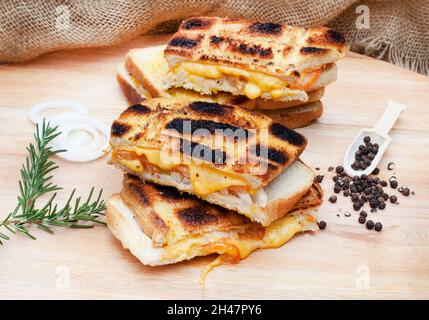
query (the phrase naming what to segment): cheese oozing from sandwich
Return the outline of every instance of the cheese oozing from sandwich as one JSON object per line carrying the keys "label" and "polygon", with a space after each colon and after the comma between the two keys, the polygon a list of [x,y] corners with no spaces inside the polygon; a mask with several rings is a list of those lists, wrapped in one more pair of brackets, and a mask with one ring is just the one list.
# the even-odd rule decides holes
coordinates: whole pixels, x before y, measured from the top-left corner
{"label": "cheese oozing from sandwich", "polygon": [[220,255],[212,266],[218,265],[223,262],[236,263],[245,258],[252,252],[259,249],[277,248],[283,245],[297,233],[310,230],[317,230],[316,219],[308,213],[297,211],[278,220],[266,228],[254,223],[250,223],[242,229],[236,230],[214,231],[190,235],[176,242],[160,247],[155,247],[150,237],[143,232],[141,227],[135,218],[132,208],[128,207],[121,199],[119,195],[115,195],[108,201],[106,219],[109,228],[122,243],[124,247],[130,250],[143,264],[151,266],[169,264],[191,259],[197,256],[204,256],[216,253]]}

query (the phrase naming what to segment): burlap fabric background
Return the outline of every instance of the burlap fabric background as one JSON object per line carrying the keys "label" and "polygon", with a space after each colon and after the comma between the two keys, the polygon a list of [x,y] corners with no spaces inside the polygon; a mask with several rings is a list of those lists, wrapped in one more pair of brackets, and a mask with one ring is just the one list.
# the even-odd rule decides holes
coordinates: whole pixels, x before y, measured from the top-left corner
{"label": "burlap fabric background", "polygon": [[[151,33],[174,32],[180,20],[189,16],[210,15],[251,18],[302,26],[327,25],[344,32],[352,45],[352,50],[374,56],[422,73],[429,74],[429,0],[370,0],[366,1],[350,0],[225,0],[221,1],[197,0],[160,1],[132,0],[0,0],[0,62],[19,62],[26,61],[46,52],[67,48],[103,46],[121,42],[141,34]],[[364,18],[369,10],[369,21]]]}

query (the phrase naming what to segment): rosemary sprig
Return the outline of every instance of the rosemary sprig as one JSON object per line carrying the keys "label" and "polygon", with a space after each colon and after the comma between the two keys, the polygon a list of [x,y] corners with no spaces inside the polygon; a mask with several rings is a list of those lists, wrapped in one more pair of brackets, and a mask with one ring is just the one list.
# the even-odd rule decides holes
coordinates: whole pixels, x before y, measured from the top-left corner
{"label": "rosemary sprig", "polygon": [[[101,200],[102,188],[95,199],[96,200],[92,200],[94,193],[94,186],[91,190],[87,198],[83,202],[81,197],[75,197],[75,190],[73,190],[64,206],[60,207],[54,202],[58,190],[63,189],[51,181],[53,177],[50,173],[59,167],[54,161],[50,160],[51,156],[66,150],[53,150],[49,145],[60,133],[57,126],[53,127],[44,121],[41,127],[37,126],[36,131],[34,134],[35,144],[30,143],[27,149],[28,155],[20,170],[21,176],[19,183],[20,194],[18,196],[18,202],[14,210],[8,214],[4,220],[0,223],[0,244],[3,244],[2,240],[10,240],[7,232],[15,234],[18,233],[24,234],[33,239],[37,238],[31,233],[28,226],[35,225],[46,232],[53,233],[52,226],[70,227],[79,228],[90,228],[97,224],[106,224],[99,217],[104,215],[105,203]],[[36,206],[37,199],[43,195],[49,193],[53,194],[42,207],[38,208]]]}

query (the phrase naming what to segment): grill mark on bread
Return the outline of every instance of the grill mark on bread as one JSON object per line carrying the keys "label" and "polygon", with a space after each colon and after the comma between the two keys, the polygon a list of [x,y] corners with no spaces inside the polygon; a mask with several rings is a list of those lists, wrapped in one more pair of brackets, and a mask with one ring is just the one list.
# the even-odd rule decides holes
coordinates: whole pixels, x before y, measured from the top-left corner
{"label": "grill mark on bread", "polygon": [[219,149],[213,149],[208,146],[198,143],[183,139],[180,139],[180,152],[194,158],[215,164],[221,165],[226,164],[227,156],[225,152]]}
{"label": "grill mark on bread", "polygon": [[262,146],[258,143],[255,147],[251,149],[253,154],[258,157],[261,157],[277,163],[282,164],[286,163],[288,161],[288,157],[286,154],[279,150],[277,150],[273,148],[267,148],[266,146]]}
{"label": "grill mark on bread", "polygon": [[330,50],[325,48],[311,47],[303,47],[300,49],[300,53],[306,55],[320,55],[325,53]]}
{"label": "grill mark on bread", "polygon": [[121,115],[121,116],[134,115],[141,115],[149,113],[152,110],[148,107],[140,104],[136,104],[128,107]]}
{"label": "grill mark on bread", "polygon": [[186,37],[180,36],[179,36],[170,40],[169,45],[171,46],[183,48],[187,49],[191,49],[199,45],[200,39],[191,39]]}
{"label": "grill mark on bread", "polygon": [[238,95],[240,96],[232,96],[229,101],[230,104],[237,105],[247,102],[250,99],[243,95]]}
{"label": "grill mark on bread", "polygon": [[219,36],[214,35],[210,37],[210,41],[211,45],[218,46],[219,44],[225,40],[225,38],[220,36]]}
{"label": "grill mark on bread", "polygon": [[278,167],[277,166],[270,163],[268,163],[268,170],[270,171],[274,171],[278,170]]}
{"label": "grill mark on bread", "polygon": [[208,19],[196,18],[192,18],[184,21],[181,26],[181,29],[190,30],[196,30],[194,29],[202,30],[206,30],[210,28],[213,22]]}
{"label": "grill mark on bread", "polygon": [[203,61],[208,61],[221,64],[224,64],[228,66],[242,67],[246,67],[246,65],[245,63],[241,63],[227,59],[219,58],[215,56],[211,56],[207,55],[203,54],[205,55],[201,55],[200,60]]}
{"label": "grill mark on bread", "polygon": [[307,39],[307,43],[311,44],[322,45],[332,45],[341,46],[345,44],[346,43],[346,39],[342,33],[332,29],[326,29],[322,33],[317,35],[311,36]]}
{"label": "grill mark on bread", "polygon": [[120,122],[116,120],[115,120],[112,125],[111,128],[111,135],[114,136],[118,137],[122,136],[128,132],[131,128],[131,126]]}
{"label": "grill mark on bread", "polygon": [[[247,129],[238,127],[230,124],[208,120],[199,120],[187,118],[175,118],[166,124],[165,129],[173,129],[183,134],[185,130],[185,121],[187,121],[186,127],[190,128],[190,132],[186,132],[192,134],[197,130],[202,129],[208,130],[212,134],[219,133],[214,130],[221,130],[226,137],[233,136],[235,132],[239,129],[237,137],[246,137],[253,136],[253,133],[248,131]],[[245,134],[240,134],[242,132]]]}
{"label": "grill mark on bread", "polygon": [[326,39],[331,43],[344,44],[346,41],[344,36],[342,33],[332,29],[329,29],[326,33]]}
{"label": "grill mark on bread", "polygon": [[137,181],[133,181],[135,182],[131,182],[127,183],[127,185],[128,189],[132,192],[135,197],[136,200],[138,200],[139,204],[146,206],[149,206],[151,203],[149,199],[149,198],[144,191],[144,189],[141,184]]}
{"label": "grill mark on bread", "polygon": [[222,116],[226,114],[229,110],[228,107],[220,104],[219,103],[202,101],[195,101],[189,104],[189,108],[190,108],[198,113],[199,113],[207,115]]}
{"label": "grill mark on bread", "polygon": [[205,204],[197,205],[188,208],[178,209],[175,213],[178,218],[182,224],[186,227],[193,227],[193,228],[210,224],[217,222],[217,217],[211,214]]}
{"label": "grill mark on bread", "polygon": [[260,58],[268,59],[269,58],[273,58],[273,53],[271,48],[265,48],[260,45],[255,45],[247,44],[242,41],[234,40],[228,40],[228,49],[232,52],[239,53],[244,55],[257,56]]}
{"label": "grill mark on bread", "polygon": [[249,26],[249,31],[257,33],[267,35],[280,35],[282,32],[282,24],[272,23],[269,22],[267,23],[256,22]]}
{"label": "grill mark on bread", "polygon": [[305,139],[302,135],[297,132],[290,129],[279,123],[275,122],[271,124],[269,129],[270,133],[282,140],[283,140],[293,145],[297,146],[301,146],[305,144]]}
{"label": "grill mark on bread", "polygon": [[190,197],[190,195],[186,195],[182,193],[177,189],[173,187],[169,186],[165,186],[154,184],[153,183],[153,187],[158,191],[160,196],[166,200],[178,200],[185,199]]}

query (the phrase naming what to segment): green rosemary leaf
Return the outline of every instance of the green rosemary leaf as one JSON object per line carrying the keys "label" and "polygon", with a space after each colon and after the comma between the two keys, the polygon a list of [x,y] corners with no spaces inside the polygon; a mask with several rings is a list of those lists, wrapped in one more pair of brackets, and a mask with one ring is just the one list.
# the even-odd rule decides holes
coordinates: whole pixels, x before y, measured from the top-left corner
{"label": "green rosemary leaf", "polygon": [[[28,228],[34,224],[40,229],[49,233],[53,233],[51,226],[78,228],[91,228],[96,224],[106,225],[99,217],[104,215],[105,206],[105,202],[101,200],[102,190],[99,191],[96,201],[91,201],[94,193],[94,187],[92,187],[87,197],[85,202],[81,203],[81,196],[75,198],[76,190],[73,190],[69,196],[64,206],[60,207],[54,202],[57,192],[63,189],[52,182],[53,178],[52,172],[60,167],[49,157],[67,150],[54,150],[49,146],[52,141],[62,133],[58,131],[58,126],[53,127],[44,121],[41,126],[37,125],[34,135],[35,143],[30,143],[26,149],[28,154],[20,169],[19,194],[17,197],[18,202],[14,210],[8,214],[4,220],[0,222],[0,239],[7,240],[11,238],[4,232],[6,231],[13,234],[20,233],[25,235],[32,239],[37,239],[30,232]],[[37,199],[43,195],[53,193],[45,203],[39,209],[36,205]],[[0,245],[4,243],[0,240]]]}

